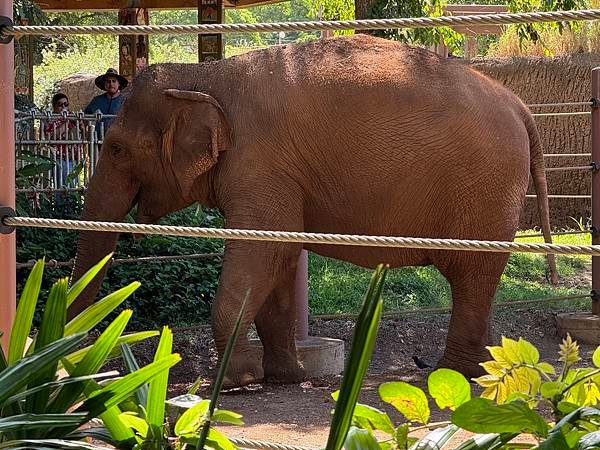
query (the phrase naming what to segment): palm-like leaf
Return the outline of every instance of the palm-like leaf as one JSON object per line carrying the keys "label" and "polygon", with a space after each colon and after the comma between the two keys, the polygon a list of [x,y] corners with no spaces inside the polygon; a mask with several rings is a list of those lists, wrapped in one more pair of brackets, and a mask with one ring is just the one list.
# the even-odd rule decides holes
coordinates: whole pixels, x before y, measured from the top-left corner
{"label": "palm-like leaf", "polygon": [[381,265],[376,269],[371,281],[364,303],[358,318],[348,361],[344,373],[339,395],[331,425],[330,432],[326,446],[326,450],[339,450],[344,444],[351,423],[354,410],[362,384],[374,347],[381,315],[383,302],[381,297],[387,269]]}

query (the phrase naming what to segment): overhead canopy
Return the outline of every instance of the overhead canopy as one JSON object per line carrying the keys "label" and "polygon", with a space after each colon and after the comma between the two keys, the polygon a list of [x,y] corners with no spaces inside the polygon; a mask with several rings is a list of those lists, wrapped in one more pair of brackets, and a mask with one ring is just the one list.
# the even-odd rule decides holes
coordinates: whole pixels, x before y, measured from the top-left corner
{"label": "overhead canopy", "polygon": [[[84,11],[100,11],[117,10],[134,7],[140,8],[172,10],[181,9],[198,9],[198,0],[140,0],[136,1],[128,0],[33,0],[42,10],[49,12]],[[224,7],[237,8],[261,5],[279,2],[283,0],[224,0]]]}

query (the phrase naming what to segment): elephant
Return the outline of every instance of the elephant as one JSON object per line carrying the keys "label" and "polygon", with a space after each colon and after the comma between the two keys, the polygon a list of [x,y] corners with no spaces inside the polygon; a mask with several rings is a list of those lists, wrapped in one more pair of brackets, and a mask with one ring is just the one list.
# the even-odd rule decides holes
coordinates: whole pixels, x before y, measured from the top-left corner
{"label": "elephant", "polygon": [[[195,64],[156,64],[145,69],[135,77],[120,112],[107,133],[87,192],[83,220],[120,221],[137,204],[137,223],[154,223],[165,215],[196,203],[221,209],[227,228],[350,234],[509,241],[514,238],[531,174],[537,192],[541,226],[547,242],[551,242],[547,193],[542,150],[534,121],[526,106],[506,88],[464,65],[438,56],[426,50],[361,34],[265,49],[218,61]],[[294,283],[298,257],[302,249],[370,268],[382,262],[394,267],[434,265],[451,284],[453,305],[445,350],[438,365],[459,370],[469,376],[480,374],[490,333],[491,302],[509,255],[503,253],[226,240],[221,274],[212,312],[212,327],[216,346],[221,356],[247,292],[250,296],[242,320],[241,331],[233,350],[225,386],[240,386],[261,381],[293,383],[305,376],[296,352]],[[79,234],[73,280],[82,276],[98,259],[115,248],[117,234],[85,231]],[[245,333],[253,321],[265,351],[260,368]],[[101,281],[96,279],[72,306],[71,316],[92,303]]]}

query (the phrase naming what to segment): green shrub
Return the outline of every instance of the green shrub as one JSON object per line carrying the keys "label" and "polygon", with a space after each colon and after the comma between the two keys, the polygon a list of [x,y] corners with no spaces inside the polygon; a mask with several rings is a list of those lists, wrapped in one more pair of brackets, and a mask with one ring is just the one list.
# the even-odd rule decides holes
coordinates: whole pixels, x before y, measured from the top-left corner
{"label": "green shrub", "polygon": [[[107,360],[118,352],[118,343],[133,343],[159,334],[154,332],[123,334],[132,314],[131,310],[124,310],[93,341],[88,339],[88,332],[92,329],[139,287],[139,283],[133,283],[110,294],[85,310],[67,323],[67,309],[108,260],[110,256],[105,258],[69,288],[67,277],[54,282],[43,308],[43,315],[36,333],[33,332],[34,313],[39,302],[44,266],[43,259],[36,263],[22,290],[10,336],[7,354],[0,347],[0,448],[51,448],[96,449],[94,445],[78,442],[86,434],[75,430],[97,416],[107,423],[118,413],[118,403],[149,381],[179,361],[178,355],[165,352],[151,364],[120,379],[114,379],[115,373],[97,373]],[[122,427],[116,433],[124,440],[133,439],[133,433]],[[113,378],[109,384],[102,386],[94,380]],[[87,339],[88,346],[81,348]]]}

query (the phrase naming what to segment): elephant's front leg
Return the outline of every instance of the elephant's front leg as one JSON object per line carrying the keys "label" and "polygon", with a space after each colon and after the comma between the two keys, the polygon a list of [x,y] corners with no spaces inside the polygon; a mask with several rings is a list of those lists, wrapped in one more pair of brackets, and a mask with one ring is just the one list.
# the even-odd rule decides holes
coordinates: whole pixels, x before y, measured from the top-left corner
{"label": "elephant's front leg", "polygon": [[298,253],[294,252],[292,257],[282,263],[283,273],[278,284],[270,295],[258,314],[255,321],[264,350],[263,360],[264,376],[266,381],[280,383],[292,383],[302,381],[305,375],[304,371],[298,361],[295,340],[296,320],[295,283]]}
{"label": "elephant's front leg", "polygon": [[452,309],[445,352],[438,366],[454,369],[469,377],[475,377],[485,374],[480,363],[490,359],[489,353],[485,347],[491,344],[491,311],[493,299],[508,257],[503,254],[479,254],[475,256],[466,255],[464,260],[459,260],[446,275],[451,285],[452,293]]}
{"label": "elephant's front leg", "polygon": [[239,312],[246,296],[248,296],[238,337],[232,353],[224,384],[225,387],[241,386],[262,381],[263,369],[251,348],[247,338],[247,331],[250,324],[254,320],[269,296],[280,282],[281,244],[239,241],[226,241],[223,266],[219,284],[213,307],[212,321],[213,335],[221,359],[228,339],[232,335]]}

